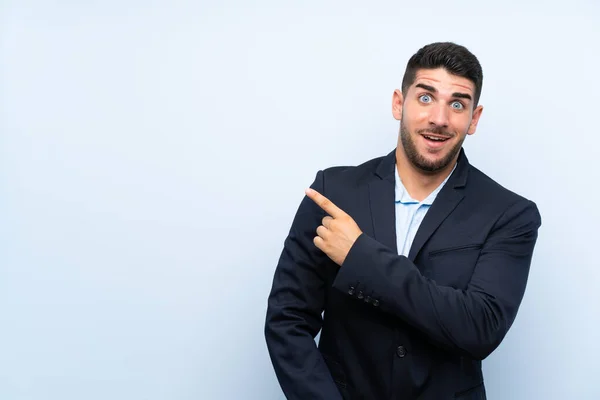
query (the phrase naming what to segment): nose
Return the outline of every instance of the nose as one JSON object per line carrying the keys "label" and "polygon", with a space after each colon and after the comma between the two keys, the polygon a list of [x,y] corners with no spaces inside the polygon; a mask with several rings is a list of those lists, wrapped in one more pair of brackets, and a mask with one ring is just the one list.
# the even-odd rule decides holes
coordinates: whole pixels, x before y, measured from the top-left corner
{"label": "nose", "polygon": [[449,123],[449,113],[447,107],[439,104],[434,105],[436,106],[430,108],[429,121],[430,125],[447,128]]}

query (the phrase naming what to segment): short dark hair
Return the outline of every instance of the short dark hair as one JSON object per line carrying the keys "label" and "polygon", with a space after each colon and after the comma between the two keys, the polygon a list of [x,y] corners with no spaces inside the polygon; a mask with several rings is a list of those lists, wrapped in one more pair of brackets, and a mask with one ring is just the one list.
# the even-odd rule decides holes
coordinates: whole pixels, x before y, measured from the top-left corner
{"label": "short dark hair", "polygon": [[417,71],[421,69],[430,69],[443,68],[452,74],[466,78],[473,82],[475,86],[474,101],[474,107],[477,106],[481,93],[483,81],[483,75],[482,68],[476,56],[469,51],[466,47],[450,42],[435,42],[427,45],[418,50],[408,61],[402,83],[402,91],[405,95],[408,89],[414,82]]}

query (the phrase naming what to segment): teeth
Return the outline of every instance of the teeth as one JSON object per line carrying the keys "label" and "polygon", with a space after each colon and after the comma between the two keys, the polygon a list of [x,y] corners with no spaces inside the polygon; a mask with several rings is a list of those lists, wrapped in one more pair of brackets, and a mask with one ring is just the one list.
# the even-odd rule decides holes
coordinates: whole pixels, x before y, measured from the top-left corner
{"label": "teeth", "polygon": [[435,141],[444,141],[447,139],[443,138],[438,138],[427,136],[425,136],[427,139]]}

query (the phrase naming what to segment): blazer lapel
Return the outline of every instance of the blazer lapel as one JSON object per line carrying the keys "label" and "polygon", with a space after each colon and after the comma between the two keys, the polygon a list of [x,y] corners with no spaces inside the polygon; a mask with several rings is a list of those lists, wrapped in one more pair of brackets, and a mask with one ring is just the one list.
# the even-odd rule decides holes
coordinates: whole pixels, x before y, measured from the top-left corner
{"label": "blazer lapel", "polygon": [[376,240],[391,249],[397,253],[397,248],[395,222],[395,183],[394,179],[395,157],[395,150],[383,158],[376,171],[377,178],[369,183],[369,188],[370,208],[373,224],[373,232]]}
{"label": "blazer lapel", "polygon": [[413,262],[426,242],[441,224],[464,198],[464,193],[462,189],[465,186],[469,168],[469,164],[462,148],[458,160],[458,164],[454,172],[437,196],[423,220],[416,234],[411,247],[408,258]]}

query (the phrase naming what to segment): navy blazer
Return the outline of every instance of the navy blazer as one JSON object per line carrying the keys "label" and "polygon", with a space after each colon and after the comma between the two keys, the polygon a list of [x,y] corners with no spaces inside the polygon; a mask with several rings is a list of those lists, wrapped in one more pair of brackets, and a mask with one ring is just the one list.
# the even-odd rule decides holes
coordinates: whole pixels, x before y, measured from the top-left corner
{"label": "navy blazer", "polygon": [[[266,315],[265,336],[270,356],[279,382],[287,398],[307,400],[364,399],[372,400],[385,399],[486,399],[481,363],[501,343],[515,318],[525,290],[541,217],[535,203],[504,188],[470,164],[461,149],[456,169],[431,206],[416,235],[408,257],[398,255],[395,231],[395,151],[355,167],[334,167],[318,172],[312,186],[353,218],[363,232],[339,267],[314,245],[313,240],[325,212],[307,197],[302,200],[287,237],[275,272]],[[320,330],[321,336],[317,347],[314,339]]]}

